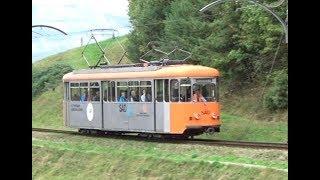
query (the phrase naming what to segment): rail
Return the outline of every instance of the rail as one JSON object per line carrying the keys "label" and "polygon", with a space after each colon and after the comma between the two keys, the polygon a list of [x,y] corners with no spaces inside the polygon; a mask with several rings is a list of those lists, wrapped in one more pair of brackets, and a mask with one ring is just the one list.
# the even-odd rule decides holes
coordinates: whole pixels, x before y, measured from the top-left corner
{"label": "rail", "polygon": [[[191,144],[212,145],[226,146],[239,147],[260,148],[274,149],[278,149],[287,150],[288,148],[288,143],[283,143],[265,142],[261,142],[239,141],[224,140],[204,139],[184,139],[174,138],[170,139],[166,138],[152,138],[144,137],[133,135],[124,135],[110,134],[106,137],[104,133],[97,133],[95,134],[91,134],[91,136],[100,136],[104,135],[104,137],[116,138],[130,140],[136,140],[140,141],[142,140],[146,141],[167,143],[182,144]],[[32,131],[40,132],[57,133],[76,135],[89,135],[87,134],[82,134],[76,131],[66,130],[47,129],[41,128],[32,128]]]}

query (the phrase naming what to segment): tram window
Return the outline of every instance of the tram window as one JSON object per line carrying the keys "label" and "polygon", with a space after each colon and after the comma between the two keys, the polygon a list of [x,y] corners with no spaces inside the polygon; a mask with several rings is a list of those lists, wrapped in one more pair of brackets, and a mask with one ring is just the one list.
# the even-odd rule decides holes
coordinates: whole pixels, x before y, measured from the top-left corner
{"label": "tram window", "polygon": [[79,83],[70,83],[70,87],[79,87]]}
{"label": "tram window", "polygon": [[173,102],[178,102],[179,100],[179,81],[177,79],[174,79],[170,80],[170,97],[171,95],[170,100]]}
{"label": "tram window", "polygon": [[108,101],[108,83],[106,82],[102,82],[102,87],[103,97],[103,101]]}
{"label": "tram window", "polygon": [[64,86],[64,100],[69,100],[69,83],[66,83],[65,81]]}
{"label": "tram window", "polygon": [[117,87],[123,86],[127,86],[127,82],[117,82]]}
{"label": "tram window", "polygon": [[100,89],[98,88],[90,88],[90,100],[93,101],[100,101]]}
{"label": "tram window", "polygon": [[197,79],[196,83],[194,85],[193,89],[199,89],[200,91],[201,96],[203,96],[204,100],[210,102],[219,100],[217,99],[218,95],[218,92],[216,84],[210,78],[210,82],[209,79]]}
{"label": "tram window", "polygon": [[90,86],[93,87],[99,87],[99,83],[97,82],[90,82]]}
{"label": "tram window", "polygon": [[129,88],[129,92],[128,101],[131,102],[139,102],[139,81],[130,81],[128,82]]}
{"label": "tram window", "polygon": [[80,86],[83,87],[87,87],[88,85],[88,83],[86,82],[84,83],[80,83]]}
{"label": "tram window", "polygon": [[151,86],[151,81],[140,81],[140,85],[143,86]]}
{"label": "tram window", "polygon": [[90,82],[89,85],[90,83],[89,96],[89,100],[92,101],[100,101],[100,86],[98,82]]}
{"label": "tram window", "polygon": [[71,100],[72,101],[80,101],[80,89],[78,88],[70,88]]}
{"label": "tram window", "polygon": [[140,101],[143,102],[152,102],[152,91],[151,82],[149,81],[140,81]]}
{"label": "tram window", "polygon": [[190,102],[191,100],[191,80],[189,79],[181,79],[180,82],[180,101],[183,102]]}
{"label": "tram window", "polygon": [[88,101],[88,88],[82,87],[80,87],[80,101]]}
{"label": "tram window", "polygon": [[161,80],[156,80],[156,98],[157,102],[163,102],[163,82],[165,81]]}
{"label": "tram window", "polygon": [[217,102],[218,100],[219,102],[219,78],[216,78],[215,88],[215,92],[214,96]]}
{"label": "tram window", "polygon": [[138,87],[139,85],[139,81],[129,81],[128,84],[129,86],[134,87]]}
{"label": "tram window", "polygon": [[206,100],[210,102],[211,101],[215,101],[215,84],[211,83],[209,84],[205,84],[202,88],[203,95]]}
{"label": "tram window", "polygon": [[169,102],[169,81],[170,80],[166,79],[164,81],[164,91],[165,101],[168,102]]}
{"label": "tram window", "polygon": [[110,82],[109,80],[108,85],[108,101],[111,102],[115,102],[115,82],[113,81]]}
{"label": "tram window", "polygon": [[128,89],[127,82],[117,82],[117,102],[127,102],[128,100],[128,95],[127,97],[128,91]]}
{"label": "tram window", "polygon": [[152,100],[152,92],[151,87],[140,87],[140,96],[141,94],[140,99],[140,101],[143,102],[151,102]]}

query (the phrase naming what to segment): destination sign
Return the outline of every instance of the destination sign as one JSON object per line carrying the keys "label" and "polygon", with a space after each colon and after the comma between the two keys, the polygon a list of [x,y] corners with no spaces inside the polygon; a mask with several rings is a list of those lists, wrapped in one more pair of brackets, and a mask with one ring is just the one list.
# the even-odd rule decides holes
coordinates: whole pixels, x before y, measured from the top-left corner
{"label": "destination sign", "polygon": [[83,111],[83,108],[79,106],[81,105],[78,104],[71,104],[71,111]]}
{"label": "destination sign", "polygon": [[211,83],[212,81],[212,79],[196,79],[196,82],[199,83]]}

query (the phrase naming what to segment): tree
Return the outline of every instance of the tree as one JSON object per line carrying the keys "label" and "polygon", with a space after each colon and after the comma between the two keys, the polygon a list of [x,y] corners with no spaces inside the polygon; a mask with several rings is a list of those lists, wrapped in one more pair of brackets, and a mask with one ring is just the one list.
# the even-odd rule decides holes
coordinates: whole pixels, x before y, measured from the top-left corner
{"label": "tree", "polygon": [[[275,71],[287,68],[287,46],[279,43],[283,33],[281,25],[274,17],[258,6],[243,2],[230,1],[216,6],[213,11],[202,13],[198,11],[211,1],[207,0],[174,0],[170,1],[160,0],[151,1],[153,0],[140,1],[135,0],[130,1],[129,12],[130,19],[133,25],[133,30],[129,36],[129,43],[128,50],[129,54],[132,59],[138,59],[141,54],[147,50],[144,48],[149,41],[158,41],[161,50],[170,51],[176,45],[185,50],[192,52],[192,57],[191,61],[196,64],[201,64],[219,69],[225,80],[234,88],[246,87],[246,84],[251,83],[263,82],[270,72],[270,68]],[[286,6],[281,6],[274,10],[284,19],[286,15]],[[273,84],[270,86],[281,86],[281,84]]]}

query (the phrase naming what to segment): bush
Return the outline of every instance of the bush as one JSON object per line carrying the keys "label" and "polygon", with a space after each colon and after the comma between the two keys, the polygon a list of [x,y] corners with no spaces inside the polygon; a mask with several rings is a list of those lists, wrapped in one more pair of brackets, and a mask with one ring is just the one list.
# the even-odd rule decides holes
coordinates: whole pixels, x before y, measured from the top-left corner
{"label": "bush", "polygon": [[48,90],[53,89],[59,85],[64,74],[65,74],[72,71],[74,69],[70,66],[65,64],[55,64],[46,69],[38,69],[34,67],[33,66],[32,79],[32,96],[33,98]]}
{"label": "bush", "polygon": [[272,86],[269,88],[264,97],[264,105],[270,110],[286,109],[288,106],[288,76],[286,71],[278,71],[274,73],[273,74],[272,82]]}

